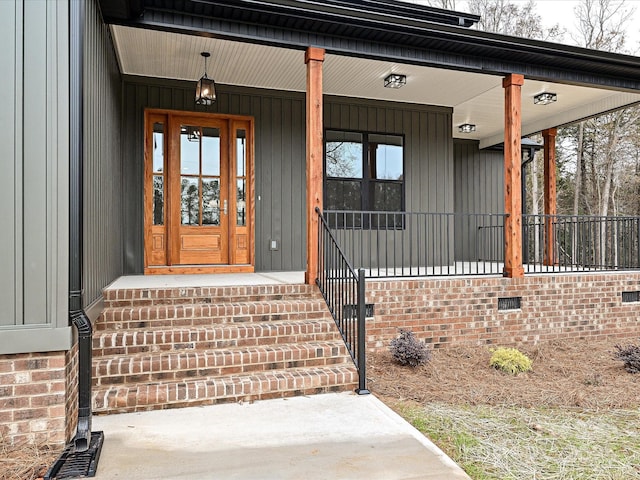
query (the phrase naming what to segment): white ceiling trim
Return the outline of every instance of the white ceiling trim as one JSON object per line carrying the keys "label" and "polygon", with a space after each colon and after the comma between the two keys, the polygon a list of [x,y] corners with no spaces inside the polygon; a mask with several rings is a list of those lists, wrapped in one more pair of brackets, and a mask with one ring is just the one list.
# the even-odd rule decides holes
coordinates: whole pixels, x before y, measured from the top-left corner
{"label": "white ceiling trim", "polygon": [[[529,121],[522,124],[522,135],[525,136],[540,132],[545,129],[563,126],[577,121],[595,116],[602,113],[611,111],[635,104],[640,102],[640,94],[621,92],[611,92],[603,91],[609,94],[600,99],[588,104],[579,105],[570,109],[563,109],[559,112],[553,115],[536,120]],[[501,132],[489,137],[482,138],[479,145],[481,149],[504,142],[504,134]],[[550,105],[535,107],[539,108],[548,108]]]}
{"label": "white ceiling trim", "polygon": [[[451,107],[453,111],[452,130],[454,137],[479,140],[481,148],[503,142],[504,114],[504,91],[502,87],[502,77],[345,56],[328,54],[323,65],[323,86],[325,94],[349,97]],[[194,81],[201,77],[204,71],[204,62],[199,52],[207,51],[211,53],[206,74],[220,84],[224,84],[289,91],[304,92],[306,87],[306,70],[303,51],[248,43],[122,26],[110,26],[122,74]],[[526,79],[522,89],[522,113],[523,135],[535,133],[543,129],[562,125],[640,101],[640,94],[617,92],[602,89],[550,83]],[[400,73],[407,76],[407,84],[401,89],[384,88],[382,79],[390,73]],[[546,106],[533,105],[533,95],[545,91],[558,93],[558,102]],[[459,134],[458,126],[464,123],[476,124],[476,131],[470,134]]]}

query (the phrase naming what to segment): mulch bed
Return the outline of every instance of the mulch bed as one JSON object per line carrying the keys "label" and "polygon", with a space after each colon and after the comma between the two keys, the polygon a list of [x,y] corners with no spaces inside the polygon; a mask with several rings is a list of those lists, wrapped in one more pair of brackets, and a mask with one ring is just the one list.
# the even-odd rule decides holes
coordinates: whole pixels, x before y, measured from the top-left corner
{"label": "mulch bed", "polygon": [[0,445],[0,480],[36,480],[41,479],[60,454],[62,450],[53,449],[45,445],[41,446],[27,445],[11,448]]}
{"label": "mulch bed", "polygon": [[613,358],[614,345],[621,344],[639,343],[637,338],[626,340],[620,338],[596,340],[582,339],[558,340],[532,345],[524,345],[517,347],[534,361],[532,371],[514,376],[503,373],[489,366],[490,352],[488,346],[450,347],[435,349],[429,364],[414,368],[401,366],[395,363],[387,350],[368,356],[369,389],[384,400],[396,401],[435,402],[458,404],[533,407],[563,407],[589,409],[636,408],[640,407],[640,374],[630,374],[624,368],[622,362]]}

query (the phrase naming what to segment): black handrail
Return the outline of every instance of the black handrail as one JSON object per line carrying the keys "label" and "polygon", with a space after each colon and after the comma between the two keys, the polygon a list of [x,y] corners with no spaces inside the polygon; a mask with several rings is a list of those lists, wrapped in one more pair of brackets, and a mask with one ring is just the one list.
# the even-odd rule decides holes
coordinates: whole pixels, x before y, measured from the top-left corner
{"label": "black handrail", "polygon": [[364,269],[359,269],[357,273],[347,259],[332,233],[319,208],[314,209],[319,217],[318,240],[318,276],[316,282],[325,300],[358,371],[359,380],[356,392],[361,395],[370,393],[366,387],[366,344],[365,321],[366,315],[365,292],[365,274]]}
{"label": "black handrail", "polygon": [[[468,213],[337,211],[324,210],[323,216],[336,242],[352,267],[365,269],[367,278],[420,277],[460,275],[502,275],[504,260],[504,221],[507,214],[480,214]],[[640,270],[640,217],[610,217],[574,215],[527,215],[522,217],[523,262],[526,273]]]}
{"label": "black handrail", "polygon": [[567,215],[529,215],[523,215],[523,233],[527,248],[523,253],[526,272],[581,271],[603,271],[636,270],[640,269],[640,217]]}
{"label": "black handrail", "polygon": [[415,212],[332,211],[324,210],[323,215],[337,243],[355,268],[364,268],[368,278],[419,277],[458,275],[501,275],[504,259],[504,226],[505,214],[491,214]]}

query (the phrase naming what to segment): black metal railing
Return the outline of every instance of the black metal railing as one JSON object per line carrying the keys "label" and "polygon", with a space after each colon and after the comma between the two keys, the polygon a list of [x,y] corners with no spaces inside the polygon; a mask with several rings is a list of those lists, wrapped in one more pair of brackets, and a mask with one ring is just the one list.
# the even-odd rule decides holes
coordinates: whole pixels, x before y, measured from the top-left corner
{"label": "black metal railing", "polygon": [[504,260],[504,214],[472,214],[348,211],[324,211],[324,219],[337,243],[354,267],[365,269],[367,277],[374,278],[501,274]]}
{"label": "black metal railing", "polygon": [[359,379],[357,393],[362,394],[370,393],[366,387],[366,337],[365,322],[366,314],[365,291],[365,273],[363,269],[355,270],[345,256],[329,227],[320,210],[316,208],[319,223],[318,234],[318,277],[316,281],[332,315],[358,371]]}
{"label": "black metal railing", "polygon": [[526,272],[583,271],[608,271],[640,268],[640,217],[618,217],[555,215],[523,215],[523,261]]}

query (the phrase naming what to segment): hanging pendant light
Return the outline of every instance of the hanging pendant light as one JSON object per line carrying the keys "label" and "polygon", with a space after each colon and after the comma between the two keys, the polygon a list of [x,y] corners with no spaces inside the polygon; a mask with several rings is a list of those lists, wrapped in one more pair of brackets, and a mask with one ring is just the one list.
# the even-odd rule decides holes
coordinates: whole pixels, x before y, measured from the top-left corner
{"label": "hanging pendant light", "polygon": [[204,74],[197,83],[195,95],[195,104],[202,105],[208,106],[213,104],[216,100],[215,82],[207,76],[207,59],[211,54],[208,52],[201,52],[201,56],[204,57],[204,61],[205,65]]}

